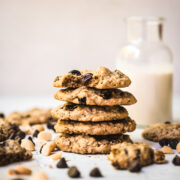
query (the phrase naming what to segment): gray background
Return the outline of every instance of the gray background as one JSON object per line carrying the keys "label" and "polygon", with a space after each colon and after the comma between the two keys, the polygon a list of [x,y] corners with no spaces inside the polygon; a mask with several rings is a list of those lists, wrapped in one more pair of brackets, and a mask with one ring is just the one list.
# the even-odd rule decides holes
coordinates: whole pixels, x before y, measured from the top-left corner
{"label": "gray background", "polygon": [[180,1],[178,0],[0,0],[0,96],[41,95],[51,95],[56,91],[52,86],[52,82],[56,75],[61,74],[73,69],[89,68],[93,69],[101,65],[107,66],[113,68],[115,64],[115,57],[119,49],[126,38],[125,29],[123,18],[130,15],[143,15],[164,16],[168,19],[165,25],[164,40],[171,48],[174,54],[174,90],[176,93],[180,92],[180,82],[179,84],[180,73],[179,69],[180,65],[180,44]]}

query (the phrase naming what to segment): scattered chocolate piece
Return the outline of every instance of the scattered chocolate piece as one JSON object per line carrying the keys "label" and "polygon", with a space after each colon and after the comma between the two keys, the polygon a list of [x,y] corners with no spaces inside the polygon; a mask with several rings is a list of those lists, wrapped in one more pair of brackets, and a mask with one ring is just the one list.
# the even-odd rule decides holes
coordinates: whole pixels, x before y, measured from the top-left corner
{"label": "scattered chocolate piece", "polygon": [[38,129],[37,131],[36,129],[33,134],[33,137],[37,137],[39,133]]}
{"label": "scattered chocolate piece", "polygon": [[92,78],[93,74],[92,73],[88,73],[84,75],[83,78],[83,84],[85,85],[89,84],[88,83]]}
{"label": "scattered chocolate piece", "polygon": [[80,71],[76,70],[71,70],[73,71],[68,72],[74,75],[80,76],[81,75]]}
{"label": "scattered chocolate piece", "polygon": [[72,178],[76,178],[80,177],[80,173],[78,169],[74,166],[73,166],[69,168],[68,172],[68,176]]}
{"label": "scattered chocolate piece", "polygon": [[97,168],[95,168],[91,170],[89,175],[92,177],[102,177],[102,175],[99,169]]}
{"label": "scattered chocolate piece", "polygon": [[176,147],[179,142],[179,140],[175,139],[169,139],[169,144],[172,149],[176,149]]}
{"label": "scattered chocolate piece", "polygon": [[169,139],[164,138],[160,140],[159,143],[161,147],[166,146],[168,146],[169,142]]}
{"label": "scattered chocolate piece", "polygon": [[136,160],[132,161],[130,164],[129,162],[128,170],[131,172],[140,172],[141,170],[141,166],[139,160]]}
{"label": "scattered chocolate piece", "polygon": [[59,168],[68,168],[68,166],[66,162],[65,158],[61,158],[57,164],[56,167]]}
{"label": "scattered chocolate piece", "polygon": [[40,147],[40,151],[39,152],[41,153],[43,148],[46,143],[44,144]]}
{"label": "scattered chocolate piece", "polygon": [[86,97],[82,97],[84,98],[78,98],[79,103],[82,104],[86,104]]}
{"label": "scattered chocolate piece", "polygon": [[175,166],[180,166],[180,158],[177,154],[173,159],[172,162]]}
{"label": "scattered chocolate piece", "polygon": [[102,91],[100,95],[102,97],[105,99],[110,99],[112,96],[112,92],[110,91]]}
{"label": "scattered chocolate piece", "polygon": [[166,121],[165,124],[171,124],[171,122],[170,121]]}
{"label": "scattered chocolate piece", "polygon": [[54,124],[49,122],[47,124],[47,128],[49,129],[53,129],[51,130],[55,131],[54,126]]}
{"label": "scattered chocolate piece", "polygon": [[0,118],[5,118],[5,117],[4,113],[0,113]]}
{"label": "scattered chocolate piece", "polygon": [[35,144],[31,136],[29,136],[28,138],[35,146]]}

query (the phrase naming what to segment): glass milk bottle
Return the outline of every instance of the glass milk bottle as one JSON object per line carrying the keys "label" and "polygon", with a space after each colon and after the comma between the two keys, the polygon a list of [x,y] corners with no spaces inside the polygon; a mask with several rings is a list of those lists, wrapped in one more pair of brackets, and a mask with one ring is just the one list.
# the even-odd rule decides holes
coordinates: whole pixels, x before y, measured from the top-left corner
{"label": "glass milk bottle", "polygon": [[127,27],[127,43],[121,48],[116,61],[116,67],[130,77],[132,81],[131,85],[126,89],[134,94],[138,101],[135,105],[126,107],[129,111],[129,115],[136,121],[139,127],[144,127],[151,124],[164,122],[168,121],[172,121],[172,76],[173,72],[172,61],[172,54],[168,46],[162,41],[162,37],[163,23],[164,19],[157,17],[130,17],[126,19]]}

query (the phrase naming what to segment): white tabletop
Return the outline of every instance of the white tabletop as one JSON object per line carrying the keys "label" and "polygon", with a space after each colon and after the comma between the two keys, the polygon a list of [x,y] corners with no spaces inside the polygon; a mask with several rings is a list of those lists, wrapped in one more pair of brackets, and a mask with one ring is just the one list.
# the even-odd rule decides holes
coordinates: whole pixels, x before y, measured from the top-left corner
{"label": "white tabletop", "polygon": [[[180,179],[180,167],[172,165],[172,160],[176,153],[178,152],[174,151],[175,154],[171,155],[166,155],[167,160],[169,161],[168,164],[157,165],[155,164],[150,166],[144,167],[140,173],[131,173],[125,170],[115,170],[107,159],[107,155],[80,155],[71,153],[67,153],[63,152],[63,156],[68,160],[68,164],[69,166],[73,165],[77,166],[81,173],[81,179],[94,179],[96,178],[89,177],[89,173],[92,168],[97,167],[99,168],[104,176],[104,177],[100,179],[119,180],[127,180],[131,179],[136,180],[147,179],[145,180],[152,179],[158,180],[160,179],[167,180],[171,179],[176,180]],[[54,107],[61,103],[55,100],[51,97],[0,97],[0,111],[7,113],[14,111],[22,111],[34,107]],[[67,169],[56,169],[56,162],[52,161],[50,156],[46,157],[42,155],[37,151],[34,152],[33,160],[28,162],[21,162],[20,164],[28,167],[32,169],[33,173],[35,173],[38,171],[43,171],[47,173],[50,179],[54,180],[58,180],[63,179],[61,180],[71,179],[67,175]],[[146,142],[156,149],[160,149],[159,144],[144,140],[141,136],[143,129],[136,129],[134,132],[130,133],[131,137],[134,141],[142,141]],[[20,163],[16,163],[0,168],[0,180],[11,179],[18,176],[9,176],[6,171],[15,167],[15,166]],[[180,103],[180,96],[175,96],[173,104],[173,112],[175,120],[180,120],[180,113],[179,109]],[[27,180],[31,178],[27,176],[19,176]],[[49,168],[50,163],[54,168]]]}

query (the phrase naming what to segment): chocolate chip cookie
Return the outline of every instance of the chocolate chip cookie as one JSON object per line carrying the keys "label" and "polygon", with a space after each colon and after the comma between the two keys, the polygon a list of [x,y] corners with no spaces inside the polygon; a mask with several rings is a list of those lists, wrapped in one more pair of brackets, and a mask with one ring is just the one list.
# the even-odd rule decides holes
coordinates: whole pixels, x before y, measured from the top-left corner
{"label": "chocolate chip cookie", "polygon": [[102,106],[109,105],[107,106],[122,105],[130,105],[135,104],[137,100],[136,99],[131,93],[123,91],[119,89],[100,89],[90,88],[83,86],[79,88],[73,88],[61,89],[55,93],[54,97],[56,98],[54,99],[70,102],[77,104],[81,104],[94,105]]}
{"label": "chocolate chip cookie", "polygon": [[154,152],[152,148],[147,144],[145,143],[131,143],[123,142],[123,143],[115,145],[111,147],[111,152],[108,158],[112,163],[113,166],[118,169],[127,169],[133,162],[134,161],[138,161],[141,166],[145,166],[153,163],[154,159]]}
{"label": "chocolate chip cookie", "polygon": [[123,119],[127,117],[128,117],[128,113],[126,109],[124,107],[118,106],[95,106],[79,105],[71,103],[66,103],[52,110],[52,117],[57,119],[66,120],[85,121],[94,121],[92,122],[99,121],[109,121]]}
{"label": "chocolate chip cookie", "polygon": [[116,135],[98,136],[90,136],[76,135],[72,135],[62,134],[62,135],[55,137],[55,142],[58,147],[63,151],[72,152],[82,154],[106,154],[110,152],[110,150],[111,146],[119,143],[126,142],[132,142],[129,136],[127,135]]}
{"label": "chocolate chip cookie", "polygon": [[121,120],[112,121],[100,122],[85,122],[73,121],[69,121],[59,120],[55,127],[56,132],[61,133],[75,134],[94,135],[103,135],[118,134],[127,132],[131,132],[135,130],[136,126],[135,121],[130,119],[129,117]]}
{"label": "chocolate chip cookie", "polygon": [[126,87],[130,85],[131,81],[128,76],[127,76],[118,70],[113,71],[113,72],[109,70],[109,69],[102,66],[95,71],[87,70],[82,71],[74,70],[73,70],[66,74],[62,76],[57,76],[54,81],[53,86],[56,87],[64,87],[75,88],[83,86],[92,87],[99,89],[104,89],[121,88]]}
{"label": "chocolate chip cookie", "polygon": [[13,140],[6,140],[8,141],[1,142],[0,145],[0,166],[4,166],[11,163],[16,162],[28,160],[32,158],[32,153],[29,151],[28,151],[21,147],[19,143],[17,142],[19,141]]}
{"label": "chocolate chip cookie", "polygon": [[47,123],[50,119],[51,121],[53,120],[51,116],[51,109],[46,109],[34,108],[27,111],[23,112],[14,112],[10,114],[5,118],[6,120],[7,121],[11,123],[19,125],[23,125],[30,124],[30,125],[34,124]]}
{"label": "chocolate chip cookie", "polygon": [[171,139],[176,139],[180,140],[180,120],[179,122],[167,124],[165,123],[160,123],[152,125],[151,125],[145,129],[143,133],[142,132],[142,136],[146,139],[157,142],[158,141],[159,141],[164,138]]}
{"label": "chocolate chip cookie", "polygon": [[8,139],[15,139],[20,140],[24,138],[25,137],[25,133],[21,131],[17,125],[13,124],[12,124],[8,122],[3,119],[0,118],[0,142],[3,141],[7,140]]}

